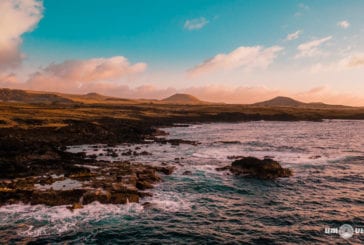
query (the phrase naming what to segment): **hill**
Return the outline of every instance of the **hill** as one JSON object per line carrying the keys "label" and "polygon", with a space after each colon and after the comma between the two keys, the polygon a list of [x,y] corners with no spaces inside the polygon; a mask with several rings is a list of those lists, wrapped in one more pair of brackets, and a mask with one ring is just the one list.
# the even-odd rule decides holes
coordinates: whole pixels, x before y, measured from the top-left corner
{"label": "hill", "polygon": [[279,96],[269,100],[252,104],[253,106],[266,107],[289,107],[302,108],[323,109],[345,108],[350,108],[349,106],[337,105],[331,105],[320,102],[305,103],[288,97]]}
{"label": "hill", "polygon": [[104,100],[109,98],[111,97],[106,96],[93,92],[83,95],[78,96],[84,98],[86,99],[99,100]]}
{"label": "hill", "polygon": [[204,102],[191,95],[187,94],[179,93],[177,93],[173,95],[162,100],[160,101],[174,104],[202,104],[207,102]]}
{"label": "hill", "polygon": [[81,95],[73,94],[74,95],[66,94],[62,94],[58,93],[57,95],[70,99],[76,102],[85,103],[109,103],[116,102],[114,103],[125,102],[130,102],[134,100],[120,98],[103,95],[94,92],[90,92],[92,93],[89,93]]}
{"label": "hill", "polygon": [[61,103],[61,104],[68,103],[75,103],[77,104],[81,103],[90,104],[134,104],[147,103],[148,101],[129,99],[120,98],[102,95],[94,92],[81,95],[77,94],[68,94],[56,92],[33,91],[29,90],[20,90],[16,89],[0,88],[0,101],[7,102],[30,103],[40,103],[44,104]]}
{"label": "hill", "polygon": [[0,89],[0,101],[9,102],[35,103],[73,103],[73,101],[67,98],[62,97],[55,94],[43,92],[41,93],[34,93],[23,90],[21,90],[2,88],[4,89]]}
{"label": "hill", "polygon": [[252,104],[256,106],[277,107],[299,107],[305,105],[305,103],[298,101],[288,97],[279,96],[272,99],[265,101]]}
{"label": "hill", "polygon": [[[177,93],[171,96],[161,100],[143,99],[129,99],[107,96],[96,93],[95,92],[81,95],[75,94],[68,94],[56,92],[48,92],[24,90],[0,88],[0,102],[36,103],[49,104],[74,104],[72,103],[81,104],[107,104],[111,105],[136,104],[168,104],[191,105],[224,105],[224,103],[215,103],[203,101],[189,94]],[[352,108],[354,107],[339,105],[331,105],[318,102],[306,103],[287,97],[279,96],[269,100],[245,106],[252,107],[284,107],[297,108],[320,109],[339,109]]]}

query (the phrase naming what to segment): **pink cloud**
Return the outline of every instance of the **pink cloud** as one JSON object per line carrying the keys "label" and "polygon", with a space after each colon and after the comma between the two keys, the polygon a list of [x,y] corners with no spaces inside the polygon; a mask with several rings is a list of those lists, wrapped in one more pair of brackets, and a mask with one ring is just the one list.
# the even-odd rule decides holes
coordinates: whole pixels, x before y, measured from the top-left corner
{"label": "pink cloud", "polygon": [[33,74],[27,82],[27,85],[30,89],[53,90],[65,92],[72,92],[83,91],[97,84],[104,86],[114,86],[118,84],[116,81],[120,82],[128,79],[132,79],[133,76],[138,74],[144,72],[147,66],[145,63],[130,64],[126,58],[121,56],[115,56],[117,57],[105,58],[97,58],[85,60],[70,60],[57,64],[52,64]]}
{"label": "pink cloud", "polygon": [[[14,75],[9,75],[4,77],[0,77],[0,86],[12,88],[37,90],[48,91],[57,91],[70,93],[83,94],[91,92],[96,92],[101,94],[123,98],[140,99],[140,98],[151,99],[161,99],[169,96],[175,93],[187,93],[193,95],[202,100],[213,102],[222,102],[236,104],[249,104],[270,99],[277,96],[287,96],[305,102],[322,102],[332,104],[340,104],[358,106],[364,106],[364,96],[355,96],[348,93],[340,92],[336,92],[325,86],[315,87],[309,90],[302,92],[297,92],[278,89],[274,89],[262,86],[243,86],[233,87],[221,85],[210,85],[195,87],[189,87],[182,89],[178,89],[170,87],[166,88],[162,88],[149,84],[133,87],[124,84],[120,84],[108,81],[102,81],[86,83],[82,86],[78,86],[77,83],[70,83],[66,84],[60,79],[52,81],[46,79],[38,81],[38,83],[19,83]],[[50,84],[50,86],[45,85]]]}
{"label": "pink cloud", "polygon": [[351,24],[350,23],[349,21],[345,20],[338,22],[337,25],[338,26],[344,29],[345,29],[349,28]]}
{"label": "pink cloud", "polygon": [[24,56],[19,49],[22,42],[21,36],[25,33],[33,30],[40,20],[42,18],[43,6],[42,2],[37,0],[0,0],[0,7],[1,11],[0,18],[0,71],[3,70],[19,66]]}
{"label": "pink cloud", "polygon": [[62,79],[75,81],[80,82],[87,82],[103,80],[112,80],[121,78],[130,75],[138,73],[144,72],[147,66],[145,63],[138,63],[131,65],[125,57],[121,56],[117,56],[109,58],[97,58],[85,60],[67,60],[62,63],[58,64],[51,64],[47,67],[43,69],[42,73],[46,75],[53,76]]}
{"label": "pink cloud", "polygon": [[337,72],[350,70],[355,69],[362,69],[364,66],[364,53],[355,53],[333,62],[327,63],[318,63],[314,64],[311,68],[311,72],[315,73],[324,72]]}
{"label": "pink cloud", "polygon": [[248,104],[266,100],[279,96],[286,96],[305,102],[322,102],[330,104],[338,104],[358,106],[364,106],[364,96],[359,97],[352,94],[341,92],[336,92],[325,86],[315,87],[306,91],[302,92],[289,91],[287,90],[273,89],[262,86],[247,87],[247,86],[232,87],[217,85],[210,85],[212,86],[192,87],[184,90],[181,92],[189,93],[203,100],[215,102],[221,102],[241,104]]}
{"label": "pink cloud", "polygon": [[239,68],[250,70],[256,68],[265,68],[270,65],[277,56],[279,52],[283,50],[283,48],[279,46],[274,46],[267,48],[260,46],[243,46],[236,49],[231,52],[226,54],[222,53],[215,56],[194,67],[188,71],[189,75],[193,76],[198,75],[205,73],[209,73],[214,72],[221,70],[231,70]]}
{"label": "pink cloud", "polygon": [[22,88],[24,84],[19,81],[15,74],[11,73],[10,74],[0,75],[0,87],[7,88]]}
{"label": "pink cloud", "polygon": [[364,104],[364,97],[355,96],[355,95],[349,93],[341,92],[337,92],[332,90],[327,86],[318,86],[320,87],[313,88],[305,92],[296,93],[295,92],[294,97],[302,101],[307,102],[322,102],[330,104],[337,104],[357,106],[363,106]]}
{"label": "pink cloud", "polygon": [[327,42],[332,39],[332,36],[328,36],[323,38],[314,40],[304,43],[300,44],[297,48],[298,52],[295,58],[312,57],[317,56],[322,54],[322,52],[319,47],[323,44]]}
{"label": "pink cloud", "polygon": [[280,90],[269,89],[263,86],[248,87],[246,86],[232,87],[221,85],[208,85],[210,86],[191,87],[183,90],[183,92],[191,94],[203,100],[208,101],[216,102],[235,103],[237,104],[242,103],[247,104],[269,99],[276,96],[280,95]]}

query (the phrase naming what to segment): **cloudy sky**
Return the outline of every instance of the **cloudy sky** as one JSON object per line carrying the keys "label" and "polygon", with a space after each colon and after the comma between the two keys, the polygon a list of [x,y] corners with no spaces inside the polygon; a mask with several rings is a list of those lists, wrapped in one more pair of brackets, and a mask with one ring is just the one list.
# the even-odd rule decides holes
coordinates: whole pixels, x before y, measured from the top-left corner
{"label": "cloudy sky", "polygon": [[289,1],[285,0],[266,1],[262,0],[192,0],[176,1],[162,0],[76,0],[43,0],[0,0],[0,87],[75,93],[96,92],[120,97],[137,98],[162,98],[177,92],[186,92],[205,100],[233,103],[250,103],[271,98],[278,95],[289,96],[300,100],[364,106],[364,1],[346,0]]}

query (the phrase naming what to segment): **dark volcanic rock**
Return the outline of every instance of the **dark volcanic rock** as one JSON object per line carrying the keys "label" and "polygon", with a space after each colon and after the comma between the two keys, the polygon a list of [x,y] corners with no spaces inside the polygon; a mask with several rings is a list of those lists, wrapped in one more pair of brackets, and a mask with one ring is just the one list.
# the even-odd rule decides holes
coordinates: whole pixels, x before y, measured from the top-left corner
{"label": "dark volcanic rock", "polygon": [[268,158],[261,160],[257,158],[251,157],[245,157],[240,159],[233,162],[230,168],[231,172],[237,175],[243,175],[249,177],[253,177],[261,179],[275,179],[281,177],[288,177],[292,176],[292,171],[287,168],[282,168],[279,163],[273,160]]}
{"label": "dark volcanic rock", "polygon": [[224,167],[220,167],[216,168],[216,171],[223,171],[230,170],[231,167],[230,166],[226,166]]}
{"label": "dark volcanic rock", "polygon": [[[157,167],[140,164],[132,164],[129,162],[113,162],[97,161],[83,158],[76,154],[67,154],[62,157],[69,161],[65,162],[60,159],[51,159],[46,162],[42,160],[34,160],[27,165],[33,168],[36,166],[45,166],[48,161],[51,165],[41,171],[25,171],[26,177],[22,175],[10,178],[0,178],[0,205],[19,203],[19,202],[33,205],[40,204],[44,204],[49,206],[68,205],[68,209],[72,211],[83,206],[96,201],[105,204],[124,204],[130,202],[138,202],[141,197],[152,195],[144,190],[153,188],[154,184],[161,180],[158,172],[166,174],[171,174],[174,168],[167,166],[161,166]],[[82,167],[83,164],[89,167]]]}
{"label": "dark volcanic rock", "polygon": [[85,191],[86,190],[77,189],[73,189],[75,190],[57,191],[52,190],[48,191],[33,191],[30,202],[31,205],[44,204],[50,206],[65,205],[78,202],[82,196]]}
{"label": "dark volcanic rock", "polygon": [[187,144],[196,146],[196,145],[200,144],[199,142],[195,141],[186,140],[180,139],[169,139],[161,138],[157,138],[156,137],[155,142],[162,144],[166,144],[168,143],[174,146],[177,146],[181,144]]}
{"label": "dark volcanic rock", "polygon": [[160,167],[155,167],[156,171],[160,172],[166,175],[171,175],[173,172],[175,168],[174,166],[158,166]]}
{"label": "dark volcanic rock", "polygon": [[106,203],[110,203],[111,197],[111,193],[107,191],[100,189],[96,189],[98,190],[94,190],[86,192],[83,196],[83,204],[87,204],[91,203],[95,201],[106,204]]}
{"label": "dark volcanic rock", "polygon": [[136,187],[141,190],[149,189],[153,188],[153,186],[150,182],[146,181],[141,180],[143,181],[139,181],[136,183]]}

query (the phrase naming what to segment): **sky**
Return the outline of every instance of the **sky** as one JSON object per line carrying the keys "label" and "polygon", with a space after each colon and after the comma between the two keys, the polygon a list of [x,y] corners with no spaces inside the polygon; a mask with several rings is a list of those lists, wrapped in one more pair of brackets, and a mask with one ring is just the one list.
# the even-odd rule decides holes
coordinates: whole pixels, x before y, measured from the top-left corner
{"label": "sky", "polygon": [[268,99],[277,96],[287,96],[307,102],[318,101],[334,104],[364,106],[364,5],[364,1],[352,0],[319,0],[315,1],[277,0],[273,1],[259,0],[189,0],[179,1],[157,0],[61,0],[0,0],[0,87],[61,92],[80,94],[91,92],[126,98],[163,98],[178,92],[191,94],[203,100],[232,103],[251,103]]}

